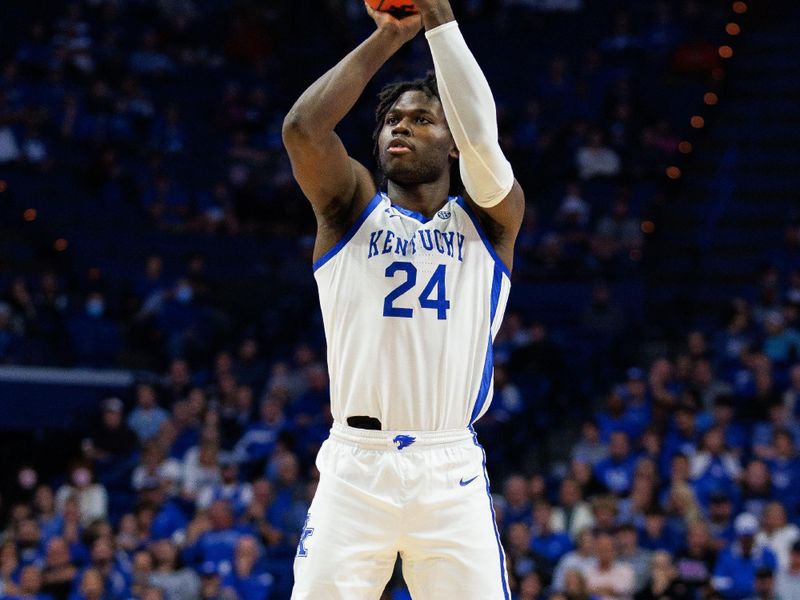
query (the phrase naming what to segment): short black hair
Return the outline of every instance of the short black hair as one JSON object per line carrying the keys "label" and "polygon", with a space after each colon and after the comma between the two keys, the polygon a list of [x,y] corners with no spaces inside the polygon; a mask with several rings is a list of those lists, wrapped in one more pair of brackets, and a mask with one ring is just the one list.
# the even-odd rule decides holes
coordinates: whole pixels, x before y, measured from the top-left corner
{"label": "short black hair", "polygon": [[[435,71],[430,71],[422,78],[396,82],[385,85],[378,94],[378,103],[375,113],[375,128],[373,132],[373,149],[376,161],[379,163],[380,156],[378,143],[380,134],[382,130],[386,116],[391,108],[404,93],[411,91],[421,91],[429,98],[435,98],[441,102]],[[455,195],[461,194],[463,190],[463,185],[461,181],[458,166],[458,160],[452,162],[450,173],[450,194]]]}

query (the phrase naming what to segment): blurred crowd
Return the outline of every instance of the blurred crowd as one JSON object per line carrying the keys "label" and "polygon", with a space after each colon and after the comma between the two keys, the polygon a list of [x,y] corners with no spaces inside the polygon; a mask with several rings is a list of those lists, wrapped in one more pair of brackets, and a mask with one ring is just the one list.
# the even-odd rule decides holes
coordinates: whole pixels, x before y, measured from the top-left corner
{"label": "blurred crowd", "polygon": [[[330,426],[327,371],[310,261],[314,219],[295,186],[279,139],[283,113],[313,77],[361,38],[371,25],[356,0],[316,3],[207,0],[88,0],[37,8],[13,3],[0,31],[0,364],[135,368],[142,376],[131,393],[105,399],[79,447],[63,449],[70,467],[54,475],[42,464],[23,464],[0,499],[0,597],[33,600],[288,599],[293,557],[317,477],[313,459]],[[495,400],[476,430],[487,448],[495,505],[515,600],[800,599],[800,422],[800,227],[788,225],[783,245],[768,257],[758,294],[723,307],[721,322],[647,354],[633,352],[644,339],[606,284],[643,278],[647,211],[662,198],[665,169],[677,160],[687,115],[719,63],[711,39],[724,22],[718,8],[693,0],[591,4],[576,0],[516,1],[464,0],[455,8],[497,95],[504,145],[531,200],[518,244],[514,283],[586,282],[586,309],[561,328],[511,309],[496,342]],[[371,165],[372,102],[359,104],[340,132],[355,156]],[[402,51],[375,83],[416,76],[428,60],[421,38]],[[592,372],[575,378],[577,357],[566,340],[593,335]],[[556,448],[547,429],[573,427],[580,435]],[[407,598],[396,576],[386,598]]]}

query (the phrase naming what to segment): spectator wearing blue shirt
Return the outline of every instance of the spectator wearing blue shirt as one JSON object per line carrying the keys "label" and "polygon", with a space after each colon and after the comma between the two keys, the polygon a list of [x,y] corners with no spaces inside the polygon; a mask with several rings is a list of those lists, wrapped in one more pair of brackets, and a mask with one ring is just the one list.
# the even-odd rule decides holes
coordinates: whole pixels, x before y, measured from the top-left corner
{"label": "spectator wearing blue shirt", "polygon": [[120,567],[115,559],[113,541],[107,537],[99,537],[92,543],[90,554],[90,563],[83,573],[78,577],[82,579],[86,571],[95,571],[103,578],[104,588],[112,597],[126,597],[130,590],[131,579]]}
{"label": "spectator wearing blue shirt", "polygon": [[581,436],[579,440],[573,447],[571,451],[571,459],[576,459],[594,466],[608,456],[608,449],[607,444],[602,441],[600,429],[597,422],[593,420],[586,420],[581,427]]}
{"label": "spectator wearing blue shirt", "polygon": [[244,468],[246,472],[257,470],[257,465],[261,464],[262,470],[265,462],[274,450],[278,437],[288,426],[287,420],[280,403],[268,395],[262,402],[260,408],[260,420],[250,425],[235,445],[233,449],[233,454],[236,459]]}
{"label": "spectator wearing blue shirt", "polygon": [[755,536],[759,530],[758,519],[750,513],[743,513],[736,517],[734,525],[736,540],[731,546],[720,553],[712,578],[712,586],[723,598],[731,600],[741,600],[754,595],[756,574],[761,569],[768,569],[773,572],[777,567],[777,560],[772,551],[765,547],[760,547],[755,544]]}
{"label": "spectator wearing blue shirt", "polygon": [[789,387],[784,393],[783,400],[790,414],[796,419],[800,416],[800,363],[793,365],[789,370]]}
{"label": "spectator wearing blue shirt", "polygon": [[274,579],[264,568],[259,561],[261,553],[257,540],[252,536],[246,535],[239,538],[236,545],[232,569],[223,575],[221,584],[223,588],[228,588],[236,592],[238,600],[265,600],[269,598]]}
{"label": "spectator wearing blue shirt", "polygon": [[680,453],[692,458],[696,450],[700,435],[699,429],[696,422],[697,405],[691,395],[685,394],[676,409],[668,432],[665,437],[663,448],[663,458],[670,461],[674,455]]}
{"label": "spectator wearing blue shirt", "polygon": [[522,476],[518,474],[513,474],[506,479],[503,488],[503,494],[506,501],[506,505],[503,515],[503,530],[513,523],[522,522],[529,526],[532,522],[531,513],[533,508],[531,504],[527,480]]}
{"label": "spectator wearing blue shirt", "polygon": [[534,503],[532,535],[530,546],[533,551],[545,557],[550,563],[555,564],[568,552],[574,548],[568,534],[561,532],[555,532],[551,529],[552,507],[546,500],[539,500]]}
{"label": "spectator wearing blue shirt", "polygon": [[127,418],[128,425],[138,436],[140,443],[145,443],[156,436],[164,422],[169,419],[169,413],[158,405],[156,393],[154,386],[147,383],[141,383],[136,386],[136,405]]}
{"label": "spectator wearing blue shirt", "polygon": [[762,459],[768,459],[772,458],[774,432],[780,429],[786,430],[792,435],[795,447],[800,444],[800,426],[784,404],[779,398],[775,397],[767,409],[768,420],[759,422],[754,426],[752,439],[753,451],[754,455]]}
{"label": "spectator wearing blue shirt", "polygon": [[139,506],[137,510],[137,521],[145,520],[140,513],[146,513],[150,520],[150,538],[155,540],[160,539],[183,539],[188,522],[187,516],[183,509],[173,500],[167,497],[166,489],[170,483],[150,480],[141,489],[139,495]]}
{"label": "spectator wearing blue shirt", "polygon": [[252,529],[248,526],[234,526],[233,512],[229,504],[222,500],[217,500],[211,504],[206,513],[206,517],[196,521],[194,529],[191,525],[187,537],[187,545],[184,549],[183,556],[186,562],[191,565],[201,565],[211,561],[222,573],[231,568],[233,562],[235,548],[238,541],[243,535],[252,533]]}
{"label": "spectator wearing blue shirt", "polygon": [[631,453],[628,435],[623,431],[615,431],[611,434],[609,446],[609,457],[597,464],[595,468],[595,473],[600,482],[610,491],[617,495],[624,495],[628,493],[632,485],[635,466],[635,458]]}
{"label": "spectator wearing blue shirt", "polygon": [[733,493],[742,470],[738,460],[725,446],[723,430],[718,427],[712,427],[703,436],[703,442],[700,450],[690,460],[691,476],[695,488],[701,500],[707,499],[712,490],[723,490]]}
{"label": "spectator wearing blue shirt", "polygon": [[772,485],[776,499],[783,503],[792,518],[797,516],[800,505],[800,460],[798,456],[793,436],[786,429],[779,429],[774,432],[772,456],[767,462],[771,476]]}
{"label": "spectator wearing blue shirt", "polygon": [[707,513],[709,532],[713,539],[713,545],[716,550],[720,550],[730,545],[735,539],[735,533],[733,523],[733,519],[735,512],[734,504],[731,498],[722,491],[712,493],[709,499]]}
{"label": "spectator wearing blue shirt", "polygon": [[714,405],[710,414],[704,414],[701,418],[701,429],[706,430],[712,427],[718,427],[722,429],[726,445],[730,452],[739,457],[740,457],[749,446],[749,437],[747,429],[739,423],[735,421],[735,413],[734,400],[731,396],[725,395],[719,395],[714,401]]}
{"label": "spectator wearing blue shirt", "polygon": [[2,597],[10,600],[54,600],[52,596],[41,592],[42,584],[42,572],[39,566],[30,564],[23,567],[20,573],[19,588],[18,593]]}
{"label": "spectator wearing blue shirt", "polygon": [[747,463],[741,485],[741,509],[752,514],[758,518],[760,518],[766,504],[775,498],[769,470],[765,462],[761,460],[755,459]]}
{"label": "spectator wearing blue shirt", "polygon": [[627,412],[624,398],[626,391],[624,386],[618,385],[613,388],[609,393],[606,399],[606,406],[605,411],[600,412],[597,416],[597,422],[600,432],[600,438],[603,443],[610,443],[612,434],[619,431],[623,432],[630,438],[638,432],[638,424],[634,423]]}
{"label": "spectator wearing blue shirt", "polygon": [[73,350],[77,365],[93,367],[107,367],[113,365],[122,344],[119,325],[108,316],[106,300],[103,293],[97,291],[87,294],[83,310],[73,315],[68,321],[68,326]]}
{"label": "spectator wearing blue shirt", "polygon": [[18,558],[21,565],[38,564],[42,561],[44,554],[41,532],[38,522],[33,518],[22,518],[14,525],[14,537],[16,541],[16,546]]}
{"label": "spectator wearing blue shirt", "polygon": [[251,484],[247,482],[240,482],[238,475],[238,466],[233,456],[225,454],[219,458],[220,470],[220,482],[206,486],[199,491],[197,502],[197,508],[204,511],[215,501],[222,500],[228,503],[237,518],[246,510],[253,498],[253,492]]}
{"label": "spectator wearing blue shirt", "polygon": [[632,440],[638,440],[651,421],[651,410],[645,373],[642,369],[635,367],[627,369],[627,380],[625,384],[626,416],[629,434]]}
{"label": "spectator wearing blue shirt", "polygon": [[775,363],[779,365],[786,365],[792,360],[800,359],[800,334],[794,328],[787,328],[784,316],[779,310],[768,312],[764,319],[765,337],[763,341],[763,348],[766,355]]}

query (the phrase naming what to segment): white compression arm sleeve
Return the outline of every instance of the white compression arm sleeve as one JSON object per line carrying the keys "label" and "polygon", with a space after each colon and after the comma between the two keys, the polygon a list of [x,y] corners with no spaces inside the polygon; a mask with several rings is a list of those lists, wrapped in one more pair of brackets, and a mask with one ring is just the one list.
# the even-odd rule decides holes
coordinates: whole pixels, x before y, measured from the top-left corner
{"label": "white compression arm sleeve", "polygon": [[495,104],[488,82],[467,45],[456,22],[451,21],[426,32],[433,59],[441,101],[447,121],[460,155],[460,172],[466,191],[478,205],[487,208],[495,206],[506,197],[514,183],[513,169],[500,148]]}

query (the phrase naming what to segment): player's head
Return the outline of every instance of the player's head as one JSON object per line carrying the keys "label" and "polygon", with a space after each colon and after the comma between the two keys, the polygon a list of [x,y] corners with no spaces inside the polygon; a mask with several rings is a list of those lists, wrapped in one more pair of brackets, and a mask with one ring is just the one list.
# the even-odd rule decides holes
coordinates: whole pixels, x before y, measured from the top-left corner
{"label": "player's head", "polygon": [[[450,193],[460,193],[460,185],[457,166],[458,152],[446,121],[435,76],[430,72],[425,78],[389,84],[380,92],[376,115],[376,126],[373,136],[376,156],[385,178],[399,185],[412,185],[432,182],[450,174]],[[407,145],[409,150],[398,154],[389,151],[392,143]]]}

